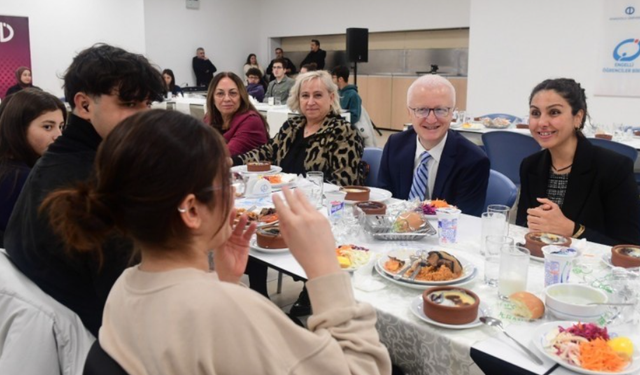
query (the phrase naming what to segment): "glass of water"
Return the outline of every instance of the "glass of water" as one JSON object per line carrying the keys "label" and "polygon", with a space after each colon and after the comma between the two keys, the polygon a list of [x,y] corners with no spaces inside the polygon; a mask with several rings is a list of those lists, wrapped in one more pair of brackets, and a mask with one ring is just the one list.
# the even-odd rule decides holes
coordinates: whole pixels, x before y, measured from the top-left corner
{"label": "glass of water", "polygon": [[322,205],[323,192],[324,182],[324,176],[323,172],[319,171],[310,171],[306,173],[306,179],[310,184],[310,190],[309,197],[312,204],[317,207]]}
{"label": "glass of water", "polygon": [[509,246],[514,245],[514,239],[506,236],[495,236],[491,235],[486,237],[485,244],[486,253],[485,251],[484,279],[484,283],[492,287],[497,287],[498,284],[500,265],[501,250],[503,246]]}

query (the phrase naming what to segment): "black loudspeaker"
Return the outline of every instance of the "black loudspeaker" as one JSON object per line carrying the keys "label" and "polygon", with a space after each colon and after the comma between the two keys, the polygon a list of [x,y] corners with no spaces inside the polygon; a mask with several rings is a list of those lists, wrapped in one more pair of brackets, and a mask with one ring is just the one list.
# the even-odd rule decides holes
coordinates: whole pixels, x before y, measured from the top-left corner
{"label": "black loudspeaker", "polygon": [[368,62],[368,29],[362,28],[346,28],[346,43],[347,57],[349,62]]}

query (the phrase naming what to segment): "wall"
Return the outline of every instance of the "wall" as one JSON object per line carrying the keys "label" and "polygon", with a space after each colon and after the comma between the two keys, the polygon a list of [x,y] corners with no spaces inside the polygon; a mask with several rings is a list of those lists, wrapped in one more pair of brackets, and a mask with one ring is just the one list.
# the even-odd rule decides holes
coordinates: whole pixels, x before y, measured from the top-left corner
{"label": "wall", "polygon": [[370,32],[375,32],[456,28],[469,26],[469,12],[471,0],[399,0],[395,1],[383,0],[325,0],[310,7],[297,0],[262,0],[259,58],[267,63],[274,55],[273,49],[279,45],[278,38],[294,36],[309,36],[308,40],[316,36],[322,44],[322,35],[342,34],[350,27],[368,28]]}
{"label": "wall", "polygon": [[[238,74],[243,74],[243,66],[249,53],[256,53],[262,40],[259,36],[260,8],[261,0],[201,0],[199,10],[186,9],[185,0],[144,0],[144,13],[147,56],[162,68],[173,69],[178,85],[188,82],[190,86],[195,85],[195,76],[190,64],[197,48],[203,47],[207,55],[219,71],[232,71]],[[266,68],[263,60],[259,62]]]}
{"label": "wall", "polygon": [[62,81],[57,76],[62,76],[76,54],[80,51],[98,42],[105,42],[139,53],[145,53],[145,41],[143,0],[66,0],[62,1],[40,0],[0,0],[0,13],[4,15],[29,17],[30,31],[30,41],[34,84],[58,96],[63,96]]}
{"label": "wall", "polygon": [[468,112],[479,115],[494,112],[504,112],[517,115],[528,114],[528,97],[534,86],[546,78],[569,77],[579,81],[585,89],[593,123],[622,123],[640,126],[640,98],[594,97],[594,89],[596,84],[599,41],[602,33],[601,18],[603,0],[540,0],[533,2],[518,1],[516,8],[513,1],[505,0],[471,1],[470,14],[470,30]]}

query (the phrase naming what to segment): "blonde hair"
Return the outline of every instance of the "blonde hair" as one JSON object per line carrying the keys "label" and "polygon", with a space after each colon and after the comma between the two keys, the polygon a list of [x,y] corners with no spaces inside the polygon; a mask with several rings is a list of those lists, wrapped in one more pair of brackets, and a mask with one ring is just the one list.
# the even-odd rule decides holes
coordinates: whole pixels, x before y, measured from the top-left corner
{"label": "blonde hair", "polygon": [[410,100],[412,96],[414,90],[419,87],[423,87],[430,90],[435,90],[441,88],[448,88],[451,94],[452,103],[453,103],[452,107],[455,107],[456,103],[456,92],[454,87],[449,80],[438,75],[428,74],[420,77],[413,82],[408,89],[407,94],[407,105],[409,105]]}
{"label": "blonde hair", "polygon": [[330,105],[330,113],[340,116],[341,110],[337,85],[333,83],[332,79],[328,72],[324,71],[311,71],[297,76],[294,86],[290,89],[289,96],[287,103],[288,107],[293,111],[300,112],[300,99],[299,97],[302,84],[318,78],[323,83],[330,95],[333,94],[334,96],[332,103]]}

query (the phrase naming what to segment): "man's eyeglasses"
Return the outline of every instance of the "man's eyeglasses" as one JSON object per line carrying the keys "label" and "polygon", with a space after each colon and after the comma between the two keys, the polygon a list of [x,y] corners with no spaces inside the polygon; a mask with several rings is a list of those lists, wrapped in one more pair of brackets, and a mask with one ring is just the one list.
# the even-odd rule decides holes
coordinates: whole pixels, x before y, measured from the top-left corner
{"label": "man's eyeglasses", "polygon": [[444,107],[436,108],[414,108],[408,107],[413,113],[415,117],[420,118],[427,118],[432,110],[436,118],[441,119],[445,118],[451,110],[451,108]]}

